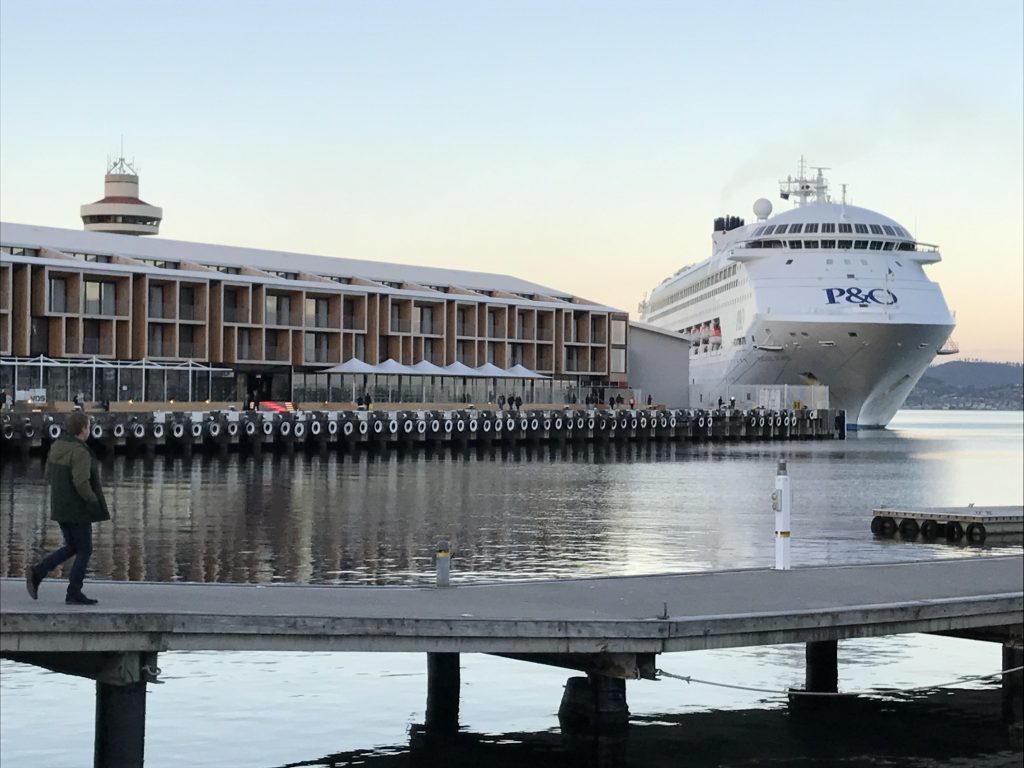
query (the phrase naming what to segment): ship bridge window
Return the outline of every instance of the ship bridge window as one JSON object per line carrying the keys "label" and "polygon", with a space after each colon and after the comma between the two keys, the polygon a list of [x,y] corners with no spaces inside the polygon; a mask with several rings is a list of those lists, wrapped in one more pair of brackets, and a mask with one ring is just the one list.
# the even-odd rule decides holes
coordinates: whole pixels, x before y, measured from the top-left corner
{"label": "ship bridge window", "polygon": [[756,237],[761,235],[765,231],[766,227],[760,227],[755,230],[754,235]]}
{"label": "ship bridge window", "polygon": [[819,241],[815,240],[806,240],[804,246],[805,248],[812,249],[817,249],[819,246]]}
{"label": "ship bridge window", "polygon": [[789,233],[800,233],[802,229],[803,225],[801,224],[790,224],[789,227]]}
{"label": "ship bridge window", "polygon": [[870,229],[872,234],[883,234],[882,227],[879,225],[870,225]]}
{"label": "ship bridge window", "polygon": [[916,250],[915,243],[903,241],[898,244],[897,249],[901,251],[912,251]]}
{"label": "ship bridge window", "polygon": [[837,246],[840,249],[848,249],[852,247],[852,240],[839,240]]}
{"label": "ship bridge window", "polygon": [[909,238],[911,236],[901,227],[897,226],[893,228],[895,229],[898,236],[903,237]]}
{"label": "ship bridge window", "polygon": [[886,235],[895,236],[895,232],[892,226],[887,225],[883,225],[883,229]]}
{"label": "ship bridge window", "polygon": [[805,226],[804,231],[806,233],[817,233],[819,225],[815,223],[810,223]]}
{"label": "ship bridge window", "polygon": [[874,250],[876,251],[881,250],[883,245],[881,241],[871,241],[870,246],[870,250]]}
{"label": "ship bridge window", "polygon": [[832,249],[836,247],[836,240],[821,240],[821,248],[826,249]]}
{"label": "ship bridge window", "polygon": [[839,223],[838,228],[839,233],[852,233],[852,225],[847,223]]}
{"label": "ship bridge window", "polygon": [[868,246],[868,241],[864,240],[854,240],[854,249],[866,249]]}
{"label": "ship bridge window", "polygon": [[821,233],[835,233],[835,224],[831,223],[825,223],[821,225]]}
{"label": "ship bridge window", "polygon": [[792,249],[799,249],[803,247],[803,243],[798,240],[789,241],[789,247]]}
{"label": "ship bridge window", "polygon": [[765,235],[769,235],[773,233],[775,230],[775,225],[770,225],[765,228],[764,233]]}
{"label": "ship bridge window", "polygon": [[889,251],[893,250],[894,244],[893,242],[885,242],[883,246],[883,250],[888,251]]}
{"label": "ship bridge window", "polygon": [[856,224],[854,225],[856,233],[861,233],[865,234],[868,233],[868,229],[867,225],[861,224]]}

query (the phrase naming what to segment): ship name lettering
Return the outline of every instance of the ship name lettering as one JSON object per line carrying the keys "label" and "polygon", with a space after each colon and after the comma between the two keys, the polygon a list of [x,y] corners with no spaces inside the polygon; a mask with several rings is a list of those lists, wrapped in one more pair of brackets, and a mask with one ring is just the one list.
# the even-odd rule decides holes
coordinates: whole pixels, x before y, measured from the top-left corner
{"label": "ship name lettering", "polygon": [[867,290],[857,287],[848,287],[846,288],[834,288],[824,289],[829,304],[838,304],[844,299],[846,303],[855,304],[861,304],[872,303],[882,305],[893,305],[897,303],[897,298],[895,294],[887,289],[877,288]]}

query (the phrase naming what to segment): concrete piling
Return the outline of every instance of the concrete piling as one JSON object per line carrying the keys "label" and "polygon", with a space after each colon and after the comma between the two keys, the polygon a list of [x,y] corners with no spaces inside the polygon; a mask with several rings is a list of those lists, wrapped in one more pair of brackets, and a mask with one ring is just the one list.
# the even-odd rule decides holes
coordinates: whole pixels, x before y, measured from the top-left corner
{"label": "concrete piling", "polygon": [[453,733],[458,731],[459,722],[460,674],[460,655],[456,653],[437,653],[427,653],[427,698],[425,724],[428,731],[435,733]]}

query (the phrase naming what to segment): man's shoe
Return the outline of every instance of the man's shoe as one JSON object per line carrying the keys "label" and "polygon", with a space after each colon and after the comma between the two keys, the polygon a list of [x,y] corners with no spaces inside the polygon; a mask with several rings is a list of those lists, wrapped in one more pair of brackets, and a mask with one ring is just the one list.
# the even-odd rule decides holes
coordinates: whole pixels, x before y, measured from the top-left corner
{"label": "man's shoe", "polygon": [[89,598],[82,593],[75,594],[68,594],[65,599],[66,604],[87,605],[93,605],[98,603],[98,600]]}
{"label": "man's shoe", "polygon": [[29,596],[34,600],[38,600],[38,587],[42,580],[41,578],[36,578],[33,567],[27,567],[25,574],[26,586]]}

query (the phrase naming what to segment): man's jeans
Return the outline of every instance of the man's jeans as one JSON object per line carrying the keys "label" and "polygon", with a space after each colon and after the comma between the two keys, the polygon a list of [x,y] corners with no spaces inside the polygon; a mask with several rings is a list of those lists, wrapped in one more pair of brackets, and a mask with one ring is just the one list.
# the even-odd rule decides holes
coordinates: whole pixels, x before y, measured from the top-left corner
{"label": "man's jeans", "polygon": [[88,563],[92,553],[92,523],[73,523],[59,522],[64,539],[64,546],[50,554],[33,569],[37,579],[44,577],[74,555],[75,559],[69,577],[68,595],[76,595],[81,593]]}

